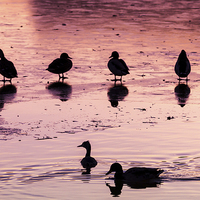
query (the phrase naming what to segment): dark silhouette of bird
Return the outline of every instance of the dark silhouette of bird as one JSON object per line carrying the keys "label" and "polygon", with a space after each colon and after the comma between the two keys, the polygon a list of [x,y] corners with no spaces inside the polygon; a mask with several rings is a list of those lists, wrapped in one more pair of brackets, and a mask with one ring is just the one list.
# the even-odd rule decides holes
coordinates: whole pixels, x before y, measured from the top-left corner
{"label": "dark silhouette of bird", "polygon": [[178,102],[178,104],[182,107],[184,107],[185,106],[190,94],[190,88],[187,84],[179,83],[175,88],[174,90],[176,98],[177,98]]}
{"label": "dark silhouette of bird", "polygon": [[[13,63],[5,58],[3,51],[0,48],[0,59],[1,57],[0,64],[0,74],[4,77],[3,82],[7,81],[11,82],[12,78],[18,77],[17,74],[17,73],[16,69]],[[6,78],[10,79],[8,80],[4,79]]]}
{"label": "dark silhouette of bird", "polygon": [[56,59],[51,63],[50,63],[47,69],[45,69],[52,73],[58,74],[59,75],[59,79],[64,79],[65,77],[64,78],[64,73],[70,70],[71,69],[73,64],[71,60],[69,59],[73,59],[66,53],[63,53],[59,56],[61,57]]}
{"label": "dark silhouette of bird", "polygon": [[83,174],[90,174],[91,168],[93,168],[97,165],[97,161],[92,157],[90,156],[91,154],[91,146],[89,141],[85,141],[80,145],[77,147],[84,147],[86,149],[86,153],[85,157],[81,160],[81,165],[84,166],[82,167],[86,169],[86,172],[83,172]]}
{"label": "dark silhouette of bird", "polygon": [[175,73],[179,76],[179,80],[181,80],[181,78],[186,78],[186,81],[189,79],[187,78],[189,74],[191,71],[191,66],[186,54],[185,50],[182,50],[180,54],[179,55],[178,59],[175,65]]}
{"label": "dark silhouette of bird", "polygon": [[124,76],[128,74],[129,74],[129,69],[126,64],[124,60],[120,59],[119,58],[119,53],[117,51],[113,51],[110,57],[108,58],[111,58],[108,63],[108,67],[110,71],[114,74],[115,78],[114,81],[117,81],[116,76],[121,76],[121,78],[119,79],[122,83],[122,76]]}
{"label": "dark silhouette of bird", "polygon": [[129,169],[125,172],[123,172],[122,166],[118,163],[113,163],[110,168],[110,170],[105,174],[107,175],[111,173],[111,172],[115,172],[114,178],[116,179],[120,179],[125,181],[126,182],[133,182],[150,181],[148,180],[159,178],[159,175],[164,171],[158,168],[154,168],[138,167],[134,167]]}

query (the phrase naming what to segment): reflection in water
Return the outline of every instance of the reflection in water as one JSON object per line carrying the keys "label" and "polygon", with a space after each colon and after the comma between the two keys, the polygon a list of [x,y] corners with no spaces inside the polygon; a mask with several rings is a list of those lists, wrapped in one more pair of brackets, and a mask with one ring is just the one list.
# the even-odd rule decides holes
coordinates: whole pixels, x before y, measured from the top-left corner
{"label": "reflection in water", "polygon": [[109,88],[109,89],[107,94],[112,107],[117,107],[118,105],[118,101],[122,101],[128,94],[129,90],[128,92],[128,88],[120,84],[121,85],[114,85],[114,87]]}
{"label": "reflection in water", "polygon": [[10,102],[13,100],[17,91],[17,89],[14,85],[10,84],[8,85],[3,85],[0,89],[0,112],[4,106],[5,103]]}
{"label": "reflection in water", "polygon": [[121,191],[123,187],[123,181],[121,180],[116,180],[114,181],[115,185],[116,186],[110,186],[110,184],[108,183],[106,183],[106,186],[108,186],[110,190],[112,196],[113,194],[113,197],[119,197],[119,196],[121,193]]}
{"label": "reflection in water", "polygon": [[55,96],[60,98],[61,101],[66,101],[70,98],[72,91],[72,86],[71,86],[66,83],[57,81],[58,82],[54,82],[48,85],[47,88],[51,94],[52,93]]}
{"label": "reflection in water", "polygon": [[144,189],[153,187],[157,187],[161,184],[161,180],[162,179],[158,178],[157,179],[149,181],[139,182],[125,182],[122,180],[116,179],[114,180],[115,186],[110,186],[110,184],[108,183],[106,183],[106,186],[108,186],[110,190],[112,196],[113,194],[113,197],[119,197],[120,193],[121,194],[123,186],[123,184],[125,184],[131,188],[134,189]]}
{"label": "reflection in water", "polygon": [[184,107],[188,98],[189,98],[190,90],[189,86],[187,84],[179,83],[175,88],[174,90],[176,97],[178,101],[178,104],[182,107]]}

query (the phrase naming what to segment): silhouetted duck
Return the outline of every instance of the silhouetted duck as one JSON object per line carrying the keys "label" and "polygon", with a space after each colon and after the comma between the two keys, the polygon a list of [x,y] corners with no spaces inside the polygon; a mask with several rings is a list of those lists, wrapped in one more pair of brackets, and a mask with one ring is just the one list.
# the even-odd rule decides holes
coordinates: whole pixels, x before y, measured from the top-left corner
{"label": "silhouetted duck", "polygon": [[111,58],[108,63],[108,67],[110,71],[114,74],[115,78],[114,81],[117,81],[116,76],[121,76],[121,79],[119,79],[122,83],[122,76],[124,76],[128,74],[129,74],[129,69],[124,61],[125,60],[119,59],[119,55],[117,51],[113,51],[110,57],[108,58]]}
{"label": "silhouetted duck", "polygon": [[185,50],[182,50],[180,54],[179,55],[178,59],[175,65],[175,72],[179,77],[179,81],[182,78],[186,78],[187,81],[189,79],[187,78],[191,70],[190,62],[189,61],[186,54]]}
{"label": "silhouetted duck", "polygon": [[[45,69],[52,73],[58,74],[59,75],[59,79],[64,79],[65,77],[64,78],[64,73],[68,71],[72,68],[72,61],[69,59],[73,59],[66,53],[62,53],[60,56],[60,58],[55,59],[51,64],[50,63],[48,67],[49,68]],[[62,76],[60,75],[61,73],[62,75]]]}
{"label": "silhouetted duck", "polygon": [[85,141],[80,145],[77,147],[84,147],[86,149],[86,153],[85,157],[81,160],[81,165],[84,166],[82,167],[86,169],[86,172],[83,172],[83,174],[90,174],[91,168],[95,167],[97,165],[97,161],[92,157],[90,156],[91,152],[91,146],[89,141]]}
{"label": "silhouetted duck", "polygon": [[0,48],[0,59],[1,57],[0,64],[0,74],[4,77],[3,81],[5,82],[6,81],[5,78],[11,79],[7,81],[11,82],[12,78],[18,77],[17,74],[16,68],[15,67],[13,63],[5,58],[3,51]]}
{"label": "silhouetted duck", "polygon": [[118,163],[113,163],[110,168],[110,170],[105,174],[107,175],[111,173],[112,172],[116,172],[114,176],[115,179],[125,180],[123,181],[127,182],[134,182],[149,181],[150,179],[154,179],[159,178],[159,175],[164,171],[158,168],[154,168],[138,167],[134,167],[129,169],[125,172],[123,172],[122,166]]}

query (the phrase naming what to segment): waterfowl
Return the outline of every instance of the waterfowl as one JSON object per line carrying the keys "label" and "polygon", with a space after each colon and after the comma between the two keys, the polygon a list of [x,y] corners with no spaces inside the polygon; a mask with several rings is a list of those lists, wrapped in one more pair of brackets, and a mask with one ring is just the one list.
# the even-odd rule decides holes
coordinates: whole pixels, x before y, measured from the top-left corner
{"label": "waterfowl", "polygon": [[133,182],[150,181],[148,180],[159,178],[159,175],[165,170],[162,170],[158,168],[154,168],[138,167],[134,167],[129,169],[125,172],[124,173],[121,164],[117,163],[113,163],[110,168],[110,170],[105,174],[107,175],[111,173],[111,172],[115,172],[114,178],[117,179],[124,180],[127,182]]}
{"label": "waterfowl", "polygon": [[129,74],[129,69],[126,64],[124,60],[120,59],[119,58],[119,53],[117,51],[113,51],[110,57],[108,58],[111,58],[108,63],[108,67],[110,71],[114,74],[115,78],[114,81],[117,81],[116,76],[121,76],[121,78],[119,79],[122,83],[122,76],[124,76],[128,74]]}
{"label": "waterfowl", "polygon": [[[47,69],[45,69],[52,73],[58,74],[59,75],[59,79],[64,79],[65,77],[64,78],[64,73],[68,71],[72,68],[72,64],[73,65],[71,60],[69,59],[73,59],[66,53],[63,53],[59,56],[61,57],[56,59],[51,63],[50,63]],[[60,75],[61,74],[63,75]]]}
{"label": "waterfowl", "polygon": [[191,71],[191,66],[186,54],[185,50],[182,50],[180,54],[179,55],[179,56],[175,65],[175,73],[179,76],[179,80],[181,80],[181,78],[186,78],[187,81],[189,79],[187,78],[189,74]]}
{"label": "waterfowl", "polygon": [[11,79],[10,80],[6,80],[10,82],[11,82],[12,78],[18,77],[17,74],[16,68],[15,67],[13,63],[5,58],[3,51],[0,48],[0,59],[1,57],[0,64],[0,74],[4,77],[3,81],[5,82],[6,81],[5,78]]}
{"label": "waterfowl", "polygon": [[91,154],[91,146],[89,141],[85,141],[80,145],[77,147],[84,147],[86,149],[86,153],[85,157],[81,160],[81,166],[82,164],[83,168],[87,169],[85,170],[87,171],[82,173],[89,174],[90,174],[91,168],[93,168],[97,165],[97,161],[92,157],[90,156]]}

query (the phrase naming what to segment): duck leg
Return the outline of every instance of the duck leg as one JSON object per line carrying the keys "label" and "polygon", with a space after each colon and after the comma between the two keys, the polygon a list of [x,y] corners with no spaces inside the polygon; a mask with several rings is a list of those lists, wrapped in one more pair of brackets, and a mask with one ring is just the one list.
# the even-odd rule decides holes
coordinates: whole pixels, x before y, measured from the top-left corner
{"label": "duck leg", "polygon": [[82,172],[82,174],[90,174],[91,170],[91,168],[86,168],[86,171]]}
{"label": "duck leg", "polygon": [[64,79],[64,75],[63,72],[61,76],[59,73],[59,80],[62,79]]}
{"label": "duck leg", "polygon": [[6,81],[5,78],[4,76],[2,82],[4,82],[4,85]]}

